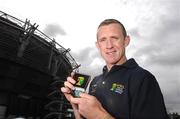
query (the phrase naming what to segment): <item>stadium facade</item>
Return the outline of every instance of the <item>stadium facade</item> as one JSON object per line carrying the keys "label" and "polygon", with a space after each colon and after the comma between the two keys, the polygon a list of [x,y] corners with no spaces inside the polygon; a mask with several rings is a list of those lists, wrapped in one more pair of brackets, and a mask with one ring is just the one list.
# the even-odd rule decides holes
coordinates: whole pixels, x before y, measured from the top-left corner
{"label": "stadium facade", "polygon": [[16,118],[35,119],[52,119],[74,119],[71,107],[64,97],[60,92],[59,89],[63,84],[64,81],[71,71],[78,68],[79,66],[68,51],[70,50],[65,48],[59,44],[53,39],[49,37],[38,29],[38,25],[34,24],[31,24],[29,20],[23,21],[5,13],[0,10],[0,119],[12,119]]}

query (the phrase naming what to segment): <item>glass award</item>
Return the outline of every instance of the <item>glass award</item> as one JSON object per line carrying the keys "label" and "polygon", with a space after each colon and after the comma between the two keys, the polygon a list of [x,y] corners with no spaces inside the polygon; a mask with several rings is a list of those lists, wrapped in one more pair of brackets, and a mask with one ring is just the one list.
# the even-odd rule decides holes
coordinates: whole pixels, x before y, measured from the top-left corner
{"label": "glass award", "polygon": [[76,82],[74,86],[75,88],[72,92],[73,96],[75,97],[79,97],[80,93],[85,92],[87,87],[90,80],[90,76],[85,74],[78,73],[74,73],[76,74],[72,77],[76,80]]}

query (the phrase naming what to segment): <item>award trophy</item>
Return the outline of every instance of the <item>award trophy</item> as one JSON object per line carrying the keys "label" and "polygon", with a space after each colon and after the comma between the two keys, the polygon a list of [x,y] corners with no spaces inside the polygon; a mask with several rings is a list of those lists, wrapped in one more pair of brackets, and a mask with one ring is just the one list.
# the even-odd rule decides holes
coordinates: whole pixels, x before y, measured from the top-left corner
{"label": "award trophy", "polygon": [[80,93],[85,92],[86,89],[90,80],[90,76],[88,75],[78,73],[74,73],[76,74],[72,77],[76,80],[76,82],[74,86],[75,88],[72,92],[72,93],[74,97],[79,97]]}

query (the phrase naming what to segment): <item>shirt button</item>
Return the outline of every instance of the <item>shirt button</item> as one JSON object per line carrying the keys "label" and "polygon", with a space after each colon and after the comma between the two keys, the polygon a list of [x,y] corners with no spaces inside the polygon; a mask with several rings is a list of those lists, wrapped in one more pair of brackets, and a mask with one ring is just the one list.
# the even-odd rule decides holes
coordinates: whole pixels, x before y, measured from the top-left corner
{"label": "shirt button", "polygon": [[105,82],[105,81],[103,81],[102,83],[104,86]]}

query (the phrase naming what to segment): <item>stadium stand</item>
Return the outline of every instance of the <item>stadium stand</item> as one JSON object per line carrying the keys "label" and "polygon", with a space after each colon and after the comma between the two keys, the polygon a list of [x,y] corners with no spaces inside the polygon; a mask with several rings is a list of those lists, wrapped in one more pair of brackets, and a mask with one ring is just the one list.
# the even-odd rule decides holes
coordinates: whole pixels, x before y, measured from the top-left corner
{"label": "stadium stand", "polygon": [[73,119],[72,109],[69,104],[65,99],[63,95],[59,91],[59,87],[62,86],[63,82],[72,70],[77,69],[79,66],[69,52],[71,49],[66,49],[55,41],[56,40],[49,37],[38,29],[38,25],[34,24],[32,25],[29,20],[25,20],[25,22],[5,13],[0,10],[0,119],[12,119],[20,117],[27,119],[40,119],[44,118],[49,119]]}

